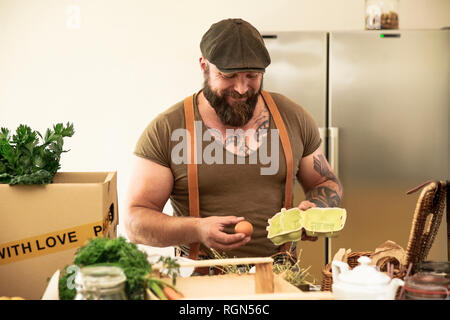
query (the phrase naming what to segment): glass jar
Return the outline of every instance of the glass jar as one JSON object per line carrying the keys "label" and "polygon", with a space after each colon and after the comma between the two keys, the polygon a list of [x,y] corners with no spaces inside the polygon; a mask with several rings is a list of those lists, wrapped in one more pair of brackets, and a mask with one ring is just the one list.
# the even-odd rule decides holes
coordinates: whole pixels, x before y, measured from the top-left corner
{"label": "glass jar", "polygon": [[365,7],[365,29],[368,30],[376,30],[381,29],[381,16],[382,12],[379,0],[366,0]]}
{"label": "glass jar", "polygon": [[126,277],[121,268],[109,266],[89,266],[80,269],[75,278],[76,293],[75,300],[126,300],[125,287]]}
{"label": "glass jar", "polygon": [[399,16],[398,14],[399,0],[366,0],[365,5],[365,29],[368,30],[393,29],[399,29]]}
{"label": "glass jar", "polygon": [[381,29],[398,29],[399,27],[399,20],[398,9],[399,1],[397,0],[383,0],[382,3],[382,12],[380,21],[381,25]]}
{"label": "glass jar", "polygon": [[440,276],[443,276],[450,280],[450,262],[448,261],[443,262],[435,261],[424,261],[418,264],[418,271],[424,273],[424,272],[429,273]]}
{"label": "glass jar", "polygon": [[449,292],[450,286],[450,280],[443,276],[438,275],[426,272],[419,272],[410,277],[406,277],[404,286],[405,294],[405,299],[410,300],[450,300]]}

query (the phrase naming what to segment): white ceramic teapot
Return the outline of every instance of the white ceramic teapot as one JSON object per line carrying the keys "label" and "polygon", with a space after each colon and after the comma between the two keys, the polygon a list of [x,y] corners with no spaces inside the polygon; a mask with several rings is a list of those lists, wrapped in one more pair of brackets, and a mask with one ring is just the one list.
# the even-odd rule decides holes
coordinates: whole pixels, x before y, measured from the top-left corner
{"label": "white ceramic teapot", "polygon": [[332,272],[333,282],[332,289],[335,299],[348,300],[394,300],[398,287],[404,285],[404,282],[400,279],[395,278],[391,280],[389,276],[377,270],[376,266],[369,265],[371,259],[365,256],[361,256],[358,260],[360,265],[356,266],[354,269],[350,270],[348,264],[340,261],[332,261]]}

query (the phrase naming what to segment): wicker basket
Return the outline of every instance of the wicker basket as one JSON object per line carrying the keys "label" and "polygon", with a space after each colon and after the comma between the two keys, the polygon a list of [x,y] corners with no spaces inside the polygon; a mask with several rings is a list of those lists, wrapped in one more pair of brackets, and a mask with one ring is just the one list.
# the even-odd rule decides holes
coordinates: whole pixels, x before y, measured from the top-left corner
{"label": "wicker basket", "polygon": [[[407,249],[407,264],[412,263],[414,268],[418,266],[419,263],[425,260],[429,252],[437,234],[440,224],[441,224],[446,204],[448,182],[444,181],[433,181],[425,185],[418,200],[413,219]],[[418,190],[414,189],[407,193],[409,194]]]}
{"label": "wicker basket", "polygon": [[[331,263],[329,263],[323,268],[322,272],[322,276],[321,291],[332,291],[332,285],[333,283],[331,267]],[[369,257],[375,252],[371,251],[366,251],[364,252],[353,252],[348,255],[348,264],[350,268],[351,269],[352,269],[358,265],[358,264],[357,260],[362,256],[367,256]]]}
{"label": "wicker basket", "polygon": [[[448,182],[444,181],[429,181],[411,190],[407,194],[413,193],[423,188],[416,205],[409,238],[408,245],[406,252],[406,265],[400,267],[394,271],[393,277],[397,278],[404,279],[407,274],[407,267],[410,263],[415,266],[426,258],[433,243],[442,220],[446,199],[446,194],[448,186]],[[321,287],[321,291],[332,291],[332,284],[333,282],[331,268],[331,262],[323,268],[322,273],[323,277]],[[348,264],[351,270],[358,265],[357,261],[359,257],[364,256],[372,257],[373,251],[368,251],[364,252],[354,252],[349,254],[348,259]],[[432,217],[428,225],[425,224],[429,215]],[[382,267],[380,271],[386,271]],[[396,294],[398,299],[399,293]]]}

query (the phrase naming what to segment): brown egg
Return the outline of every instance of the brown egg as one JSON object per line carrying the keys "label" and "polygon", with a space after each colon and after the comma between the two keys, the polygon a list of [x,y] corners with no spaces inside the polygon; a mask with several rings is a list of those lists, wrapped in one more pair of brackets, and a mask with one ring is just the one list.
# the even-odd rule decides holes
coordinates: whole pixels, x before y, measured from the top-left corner
{"label": "brown egg", "polygon": [[253,232],[253,227],[251,223],[247,221],[241,221],[235,225],[235,233],[243,233],[247,235],[247,236],[251,236],[251,235]]}

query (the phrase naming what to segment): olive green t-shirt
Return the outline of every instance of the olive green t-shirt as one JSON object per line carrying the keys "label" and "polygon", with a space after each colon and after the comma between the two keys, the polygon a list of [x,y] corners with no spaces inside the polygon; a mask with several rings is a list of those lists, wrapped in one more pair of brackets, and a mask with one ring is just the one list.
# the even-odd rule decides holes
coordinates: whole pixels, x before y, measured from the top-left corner
{"label": "olive green t-shirt", "polygon": [[[245,156],[238,156],[227,150],[221,141],[217,141],[211,136],[198,111],[197,93],[194,97],[194,108],[198,146],[197,151],[200,217],[235,215],[244,217],[254,225],[254,231],[250,242],[240,248],[224,253],[228,257],[269,256],[277,252],[278,248],[267,238],[267,220],[280,211],[284,202],[284,188],[286,177],[286,164],[283,150],[272,116],[266,138],[255,153]],[[187,167],[186,160],[187,141],[185,131],[184,103],[182,100],[153,119],[140,136],[134,154],[171,169],[174,179],[174,185],[170,197],[175,216],[189,216]],[[290,140],[294,162],[294,174],[297,174],[300,160],[312,153],[320,146],[321,141],[317,125],[311,114],[302,107],[279,93],[270,93],[277,106],[285,125]],[[232,232],[232,226],[225,231]]]}

